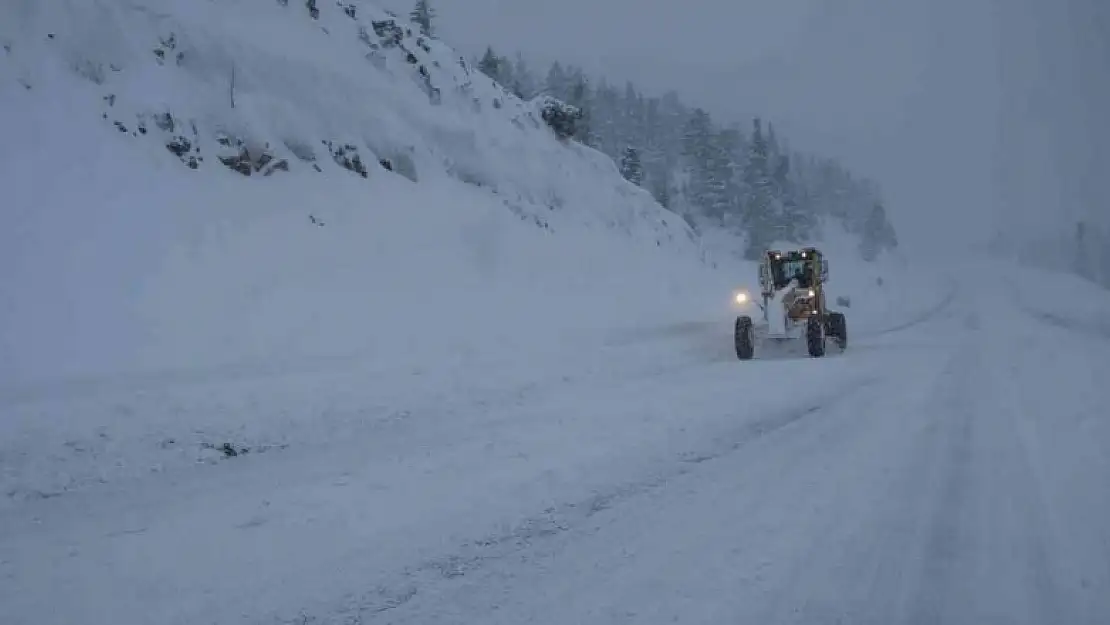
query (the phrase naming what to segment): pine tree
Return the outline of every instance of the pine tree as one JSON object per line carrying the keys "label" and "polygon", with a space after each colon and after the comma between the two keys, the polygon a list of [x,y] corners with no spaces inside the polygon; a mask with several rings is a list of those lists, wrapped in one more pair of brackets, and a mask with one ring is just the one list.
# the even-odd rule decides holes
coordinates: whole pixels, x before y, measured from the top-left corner
{"label": "pine tree", "polygon": [[739,177],[740,172],[737,155],[741,152],[743,144],[743,138],[738,128],[725,128],[716,133],[712,140],[713,152],[713,166],[714,176],[722,181],[723,206],[722,211],[726,219],[733,220],[741,218],[742,195]]}
{"label": "pine tree", "polygon": [[772,177],[774,190],[778,204],[781,208],[782,227],[780,236],[785,240],[797,243],[802,243],[811,239],[815,225],[813,217],[802,204],[798,196],[798,185],[791,171],[791,158],[787,155],[779,155],[776,159],[775,169]]}
{"label": "pine tree", "polygon": [[671,204],[671,196],[669,187],[666,179],[663,178],[653,180],[652,189],[652,194],[660,205],[670,210]]}
{"label": "pine tree", "polygon": [[548,95],[564,101],[568,100],[570,89],[570,81],[564,69],[560,63],[555,61],[550,69],[546,78],[544,92]]}
{"label": "pine tree", "polygon": [[414,8],[410,14],[410,21],[418,25],[419,31],[422,35],[431,37],[434,36],[433,22],[436,16],[435,11],[431,7],[428,0],[417,0]]}
{"label": "pine tree", "polygon": [[516,95],[516,80],[513,63],[508,57],[497,57],[497,82],[507,91]]}
{"label": "pine tree", "polygon": [[744,221],[748,237],[748,246],[745,252],[745,257],[751,260],[759,258],[774,241],[783,237],[782,222],[777,210],[769,168],[768,156],[768,144],[763,134],[760,119],[756,118],[753,122],[753,132],[744,169],[744,180],[745,188],[743,206]]}
{"label": "pine tree", "polygon": [[528,100],[534,97],[538,92],[535,78],[530,71],[522,55],[518,51],[512,70],[512,76],[513,82],[512,89],[516,96],[524,100]]}
{"label": "pine tree", "polygon": [[624,146],[616,143],[613,131],[615,107],[613,101],[613,93],[607,81],[601,77],[592,90],[590,111],[591,119],[590,129],[596,140],[593,145],[598,149],[614,157],[614,161],[618,162],[622,155]]}
{"label": "pine tree", "polygon": [[478,64],[478,69],[493,80],[500,83],[501,75],[501,60],[494,52],[492,47],[487,46],[487,50]]}
{"label": "pine tree", "polygon": [[636,90],[631,82],[626,82],[624,94],[617,102],[618,106],[615,133],[617,141],[624,145],[632,145],[643,146],[647,145],[643,120],[643,98]]}
{"label": "pine tree", "polygon": [[582,115],[578,122],[574,138],[584,145],[595,146],[597,141],[592,128],[592,104],[590,88],[580,69],[576,69],[573,76],[569,94],[566,101],[580,110]]}
{"label": "pine tree", "polygon": [[695,205],[708,217],[723,223],[732,206],[730,190],[732,175],[731,160],[722,137],[718,134],[708,113],[699,108],[694,111],[686,126],[683,141],[689,179],[689,200]]}
{"label": "pine tree", "polygon": [[644,174],[638,151],[632,146],[626,147],[620,165],[620,174],[627,180],[638,186],[642,184]]}
{"label": "pine tree", "polygon": [[641,134],[641,140],[643,147],[641,156],[645,172],[645,180],[655,196],[662,205],[666,192],[661,195],[660,189],[665,191],[670,177],[671,170],[668,166],[668,154],[663,145],[662,119],[660,115],[658,99],[653,98],[645,100]]}
{"label": "pine tree", "polygon": [[885,210],[881,203],[875,202],[864,224],[859,247],[860,253],[863,259],[869,262],[875,260],[884,249],[892,249],[898,245],[892,226],[888,222]]}
{"label": "pine tree", "polygon": [[706,180],[708,175],[710,156],[710,138],[712,134],[711,122],[707,113],[700,108],[693,111],[683,131],[683,154],[688,185],[687,194],[689,200],[705,212],[708,193]]}
{"label": "pine tree", "polygon": [[752,135],[732,129],[718,129],[706,113],[689,109],[673,90],[659,97],[646,98],[630,83],[618,90],[602,79],[592,84],[580,69],[554,62],[539,85],[518,53],[514,63],[489,49],[477,66],[506,89],[526,100],[541,91],[580,110],[563,129],[567,136],[604,152],[625,172],[627,146],[636,146],[641,179],[638,184],[647,189],[664,205],[685,215],[703,215],[727,224],[734,219],[749,238],[748,255],[759,255],[768,244],[780,240],[802,243],[820,236],[819,227],[826,221],[839,221],[847,231],[863,238],[863,232],[872,232],[868,245],[876,243],[884,249],[898,245],[894,230],[884,216],[876,230],[869,224],[875,204],[881,205],[880,194],[872,182],[859,176],[834,159],[789,150],[787,141],[773,125],[754,120]]}

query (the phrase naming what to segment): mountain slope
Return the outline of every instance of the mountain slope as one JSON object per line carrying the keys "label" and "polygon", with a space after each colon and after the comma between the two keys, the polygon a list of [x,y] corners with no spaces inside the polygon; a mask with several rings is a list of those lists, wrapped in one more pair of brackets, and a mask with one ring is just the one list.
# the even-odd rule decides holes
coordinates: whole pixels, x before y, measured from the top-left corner
{"label": "mountain slope", "polygon": [[[557,141],[530,106],[507,94],[440,42],[419,38],[404,23],[365,3],[321,3],[314,18],[305,4],[260,0],[202,3],[179,0],[34,2],[20,0],[0,27],[0,96],[5,111],[0,159],[9,227],[1,234],[0,377],[9,385],[58,377],[347,354],[387,341],[441,342],[461,326],[478,342],[473,324],[499,311],[502,317],[574,323],[572,295],[619,315],[661,306],[709,272],[693,235],[681,219],[658,206],[648,194],[620,178],[613,163],[597,151]],[[497,328],[503,339],[525,327]]]}

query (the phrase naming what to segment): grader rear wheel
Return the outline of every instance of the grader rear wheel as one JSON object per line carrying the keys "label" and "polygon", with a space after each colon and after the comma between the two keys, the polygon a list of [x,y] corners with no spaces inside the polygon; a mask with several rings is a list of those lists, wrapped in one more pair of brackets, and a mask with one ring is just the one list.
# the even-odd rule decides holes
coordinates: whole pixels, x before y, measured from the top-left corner
{"label": "grader rear wheel", "polygon": [[828,334],[835,339],[838,347],[842,350],[846,348],[847,344],[847,333],[845,316],[841,313],[837,312],[831,312],[828,316],[829,321],[828,326]]}
{"label": "grader rear wheel", "polygon": [[818,358],[823,357],[826,351],[825,338],[826,337],[824,325],[818,316],[811,316],[806,323],[806,339],[808,351],[811,357]]}

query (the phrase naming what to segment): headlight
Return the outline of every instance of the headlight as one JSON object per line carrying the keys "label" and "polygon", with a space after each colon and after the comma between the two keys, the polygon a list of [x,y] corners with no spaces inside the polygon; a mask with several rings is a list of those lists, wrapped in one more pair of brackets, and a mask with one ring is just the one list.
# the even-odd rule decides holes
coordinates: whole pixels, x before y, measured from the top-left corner
{"label": "headlight", "polygon": [[815,297],[815,290],[811,289],[808,292],[808,296],[812,298],[813,297]]}
{"label": "headlight", "polygon": [[749,299],[749,295],[745,292],[738,292],[735,296],[735,302],[738,304],[743,305],[747,303]]}

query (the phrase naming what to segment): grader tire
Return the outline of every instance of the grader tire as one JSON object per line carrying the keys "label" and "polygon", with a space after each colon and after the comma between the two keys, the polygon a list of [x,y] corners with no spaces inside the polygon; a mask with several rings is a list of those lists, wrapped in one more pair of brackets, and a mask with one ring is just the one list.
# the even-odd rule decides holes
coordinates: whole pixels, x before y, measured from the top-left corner
{"label": "grader tire", "polygon": [[806,326],[806,339],[808,351],[811,357],[818,358],[823,357],[826,351],[825,338],[825,330],[824,325],[818,316],[813,316],[808,319]]}
{"label": "grader tire", "polygon": [[754,354],[754,332],[751,318],[747,316],[741,316],[736,319],[734,338],[735,349],[737,357],[741,360],[749,360],[753,358]]}

